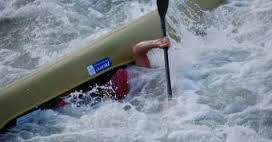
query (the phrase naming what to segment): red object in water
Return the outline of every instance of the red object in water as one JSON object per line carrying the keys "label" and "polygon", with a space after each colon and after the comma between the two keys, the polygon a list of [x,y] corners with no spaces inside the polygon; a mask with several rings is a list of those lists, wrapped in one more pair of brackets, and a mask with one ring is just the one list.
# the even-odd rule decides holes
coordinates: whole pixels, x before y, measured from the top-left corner
{"label": "red object in water", "polygon": [[63,107],[65,104],[64,98],[60,98],[57,103],[57,107]]}
{"label": "red object in water", "polygon": [[[126,95],[127,95],[129,90],[128,77],[128,72],[124,69],[120,68],[122,69],[118,69],[117,71],[111,78],[112,85],[113,91],[112,95],[114,99],[120,100],[124,99]],[[58,97],[60,98],[55,102],[57,107],[63,107],[65,104],[64,98],[63,97],[69,95],[67,94],[63,95],[62,94],[62,97]]]}
{"label": "red object in water", "polygon": [[114,90],[114,97],[119,100],[123,99],[127,94],[128,92],[129,87],[128,80],[128,72],[124,69],[118,69],[116,73],[112,76],[111,80],[112,82],[112,86]]}

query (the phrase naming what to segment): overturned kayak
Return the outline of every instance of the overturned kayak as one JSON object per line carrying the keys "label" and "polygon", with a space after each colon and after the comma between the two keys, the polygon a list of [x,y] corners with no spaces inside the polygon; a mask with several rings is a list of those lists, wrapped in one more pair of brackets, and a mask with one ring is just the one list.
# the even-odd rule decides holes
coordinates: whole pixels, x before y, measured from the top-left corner
{"label": "overturned kayak", "polygon": [[[37,70],[23,79],[19,80],[0,90],[0,129],[20,116],[45,103],[74,88],[88,81],[92,80],[105,73],[119,67],[133,62],[132,53],[132,46],[141,41],[154,39],[157,38],[162,37],[160,26],[160,20],[156,11],[155,11],[133,22],[127,26],[117,31],[111,33],[99,39],[95,42],[77,52],[67,55],[54,63],[43,67]],[[207,0],[207,3],[202,3],[206,0],[200,0],[199,1],[193,0],[191,3],[197,4],[205,10],[213,8],[219,4],[222,0]]]}

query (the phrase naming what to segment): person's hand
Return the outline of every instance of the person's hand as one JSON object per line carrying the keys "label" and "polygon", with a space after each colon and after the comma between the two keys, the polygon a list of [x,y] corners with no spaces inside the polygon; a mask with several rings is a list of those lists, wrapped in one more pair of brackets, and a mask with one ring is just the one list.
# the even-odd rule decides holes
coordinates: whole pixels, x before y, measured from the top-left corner
{"label": "person's hand", "polygon": [[170,46],[170,40],[167,38],[159,38],[161,39],[157,39],[156,38],[155,43],[157,46],[157,47],[162,48],[169,48]]}

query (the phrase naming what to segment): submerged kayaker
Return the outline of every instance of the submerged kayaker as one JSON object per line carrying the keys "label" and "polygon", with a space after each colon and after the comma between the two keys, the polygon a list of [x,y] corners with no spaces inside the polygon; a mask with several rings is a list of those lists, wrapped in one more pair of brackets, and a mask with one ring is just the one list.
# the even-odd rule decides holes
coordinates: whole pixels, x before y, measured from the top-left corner
{"label": "submerged kayaker", "polygon": [[[115,100],[121,101],[121,100],[125,98],[129,91],[129,78],[128,71],[124,68],[120,68],[111,76],[110,80],[106,79],[103,79],[107,77],[102,77],[102,83],[98,83],[103,87],[97,87],[100,89],[95,89],[95,91],[91,91],[88,93],[84,93],[88,95],[83,96],[80,92],[79,95],[68,95],[70,101],[79,103],[79,104],[83,104],[87,103],[94,98],[98,98],[100,99],[105,97],[109,97]],[[150,59],[149,61],[147,53],[152,49],[157,48],[166,48],[170,47],[170,43],[169,39],[165,38],[159,38],[159,39],[144,41],[137,44],[132,48],[134,61],[135,61],[135,65],[140,67],[151,68]],[[59,105],[57,106],[62,106],[65,104],[64,99],[60,99],[57,104]]]}
{"label": "submerged kayaker", "polygon": [[[136,67],[137,66],[148,68],[151,68],[150,60],[148,58],[147,54],[151,49],[158,48],[166,48],[170,47],[170,43],[169,39],[165,38],[159,38],[161,39],[150,40],[141,42],[133,46],[133,56],[135,63]],[[119,69],[118,69],[116,73],[112,76],[111,80],[112,82],[112,86],[114,90],[114,94],[111,94],[118,100],[120,100],[124,98],[127,94],[129,90],[128,77],[128,73],[126,69],[121,69],[123,68]]]}

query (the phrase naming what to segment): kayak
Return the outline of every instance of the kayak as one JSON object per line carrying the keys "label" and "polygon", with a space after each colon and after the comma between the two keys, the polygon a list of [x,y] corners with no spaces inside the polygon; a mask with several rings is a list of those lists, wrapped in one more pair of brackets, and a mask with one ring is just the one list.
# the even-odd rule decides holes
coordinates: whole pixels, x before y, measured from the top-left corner
{"label": "kayak", "polygon": [[[156,10],[137,20],[120,29],[110,33],[98,39],[87,46],[82,48],[78,51],[66,55],[60,59],[53,63],[42,67],[38,69],[29,75],[8,85],[0,90],[0,129],[4,128],[10,124],[16,122],[16,119],[26,114],[32,110],[57,97],[87,82],[93,81],[103,74],[128,64],[133,63],[132,50],[133,45],[145,40],[150,40],[162,37],[160,22],[160,18]],[[205,10],[209,10],[215,8],[223,2],[222,0],[189,0],[189,4],[194,8],[196,6]]]}

